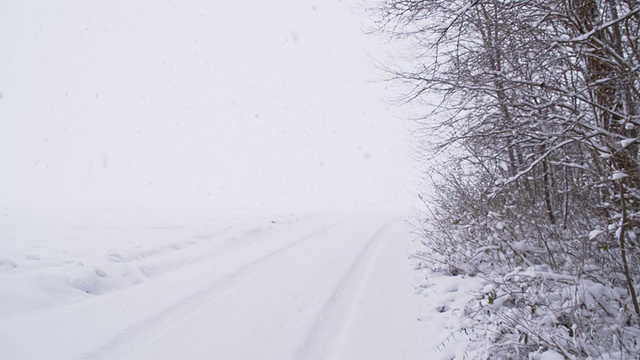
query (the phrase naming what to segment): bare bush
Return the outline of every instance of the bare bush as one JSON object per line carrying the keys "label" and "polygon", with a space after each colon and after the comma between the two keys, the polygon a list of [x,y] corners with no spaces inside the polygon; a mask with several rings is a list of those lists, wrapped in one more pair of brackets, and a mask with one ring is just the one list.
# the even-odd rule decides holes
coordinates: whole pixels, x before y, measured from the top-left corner
{"label": "bare bush", "polygon": [[405,101],[428,102],[437,94],[438,105],[419,120],[426,135],[417,149],[424,160],[432,165],[425,173],[434,183],[435,193],[422,195],[427,210],[419,225],[424,241],[424,253],[439,270],[483,276],[493,285],[478,294],[481,299],[467,308],[468,333],[475,335],[475,355],[526,358],[531,354],[554,350],[567,358],[640,356],[637,286],[640,275],[640,248],[636,239],[640,228],[640,165],[638,155],[638,127],[640,123],[640,6],[637,1],[591,0],[385,0],[375,10],[381,30],[393,38],[411,40],[414,60],[390,71],[394,79],[409,85]]}

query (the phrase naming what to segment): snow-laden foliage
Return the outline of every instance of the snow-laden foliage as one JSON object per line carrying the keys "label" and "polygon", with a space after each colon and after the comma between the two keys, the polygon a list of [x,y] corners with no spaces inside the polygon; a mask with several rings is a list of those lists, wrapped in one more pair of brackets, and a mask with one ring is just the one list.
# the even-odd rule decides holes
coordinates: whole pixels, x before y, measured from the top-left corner
{"label": "snow-laden foliage", "polygon": [[[468,352],[478,357],[527,358],[531,353],[554,351],[568,358],[634,357],[640,355],[640,326],[627,285],[624,270],[620,263],[621,253],[616,239],[620,236],[620,214],[614,214],[609,225],[606,218],[576,208],[572,216],[584,216],[584,225],[576,221],[564,229],[549,223],[544,206],[522,204],[523,198],[516,187],[499,195],[482,195],[481,186],[470,181],[472,177],[459,174],[440,183],[434,198],[427,204],[431,212],[422,219],[420,230],[425,248],[419,257],[430,260],[432,268],[455,275],[463,274],[483,277],[490,285],[478,290],[476,300],[467,305],[463,320],[465,334],[473,340]],[[638,264],[638,253],[630,252],[626,255]],[[634,279],[637,278],[637,267],[634,267]],[[599,228],[590,232],[578,230]]]}
{"label": "snow-laden foliage", "polygon": [[640,273],[640,249],[637,239],[640,227],[640,165],[637,142],[640,119],[640,5],[639,1],[587,0],[385,0],[377,9],[381,29],[394,38],[410,40],[413,59],[389,70],[394,79],[411,86],[404,100],[425,105],[426,114],[419,119],[422,129],[417,152],[425,164],[425,176],[435,190],[421,196],[427,208],[418,227],[424,239],[425,250],[421,257],[429,259],[434,267],[455,274],[462,273],[483,277],[491,285],[478,291],[478,300],[469,304],[465,316],[465,332],[474,340],[467,353],[481,358],[536,358],[555,355],[567,358],[640,357],[640,307],[637,296]]}

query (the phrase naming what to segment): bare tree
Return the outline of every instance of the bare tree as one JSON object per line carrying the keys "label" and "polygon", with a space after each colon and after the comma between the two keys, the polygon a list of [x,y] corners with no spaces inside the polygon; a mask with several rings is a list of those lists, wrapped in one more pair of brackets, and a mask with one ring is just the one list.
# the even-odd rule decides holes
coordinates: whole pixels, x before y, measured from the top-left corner
{"label": "bare tree", "polygon": [[[405,101],[422,102],[437,94],[440,102],[420,120],[426,134],[438,133],[441,138],[432,141],[428,135],[418,147],[422,155],[437,154],[438,167],[426,169],[428,177],[436,180],[436,193],[423,197],[431,212],[425,218],[422,227],[428,254],[452,272],[475,272],[496,283],[496,293],[485,298],[489,315],[473,319],[496,332],[489,354],[500,352],[522,357],[542,347],[558,351],[567,357],[597,356],[614,352],[638,357],[639,320],[640,312],[636,285],[640,279],[640,248],[636,240],[640,227],[640,171],[638,139],[640,96],[640,4],[634,0],[385,0],[376,8],[380,29],[394,38],[411,40],[415,61],[390,71],[393,78],[409,85]],[[499,297],[505,306],[494,306]],[[615,348],[608,342],[617,338]]]}

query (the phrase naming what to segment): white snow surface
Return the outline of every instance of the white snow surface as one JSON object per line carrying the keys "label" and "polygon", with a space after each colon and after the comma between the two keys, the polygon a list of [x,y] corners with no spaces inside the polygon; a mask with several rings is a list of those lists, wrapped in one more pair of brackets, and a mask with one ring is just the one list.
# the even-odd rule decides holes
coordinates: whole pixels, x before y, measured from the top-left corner
{"label": "white snow surface", "polygon": [[616,180],[620,180],[625,178],[629,176],[623,172],[619,171],[614,171],[611,177],[611,179],[615,181]]}
{"label": "white snow surface", "polygon": [[405,359],[444,358],[461,349],[451,344],[442,344],[456,328],[455,309],[462,307],[469,296],[454,278],[433,276],[428,286],[416,287],[420,273],[413,270],[407,256],[416,246],[402,216],[379,214],[353,214],[237,215],[187,211],[170,215],[150,210],[75,210],[63,212],[48,210],[30,211],[3,210],[0,222],[0,359]]}

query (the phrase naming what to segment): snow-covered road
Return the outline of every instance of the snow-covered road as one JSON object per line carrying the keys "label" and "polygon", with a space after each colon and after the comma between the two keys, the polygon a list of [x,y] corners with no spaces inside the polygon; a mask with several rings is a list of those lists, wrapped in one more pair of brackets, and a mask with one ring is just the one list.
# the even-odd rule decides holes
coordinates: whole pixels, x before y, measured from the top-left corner
{"label": "snow-covered road", "polygon": [[[11,304],[12,296],[1,298],[13,310],[0,316],[0,359],[370,359],[420,359],[433,351],[426,325],[418,320],[423,299],[416,295],[413,282],[414,274],[405,255],[412,250],[411,236],[401,217],[368,214],[355,216],[302,216],[276,220],[256,219],[238,222],[229,230],[218,224],[219,235],[207,237],[195,234],[166,240],[169,245],[141,242],[133,253],[123,246],[108,249],[108,257],[101,258],[96,247],[90,247],[73,262],[56,262],[51,251],[38,254],[37,258],[52,268],[67,266],[66,280],[52,284],[73,284],[78,297],[67,295],[68,289],[34,286],[48,272],[40,267],[29,267],[18,259],[20,251],[13,249],[13,258],[4,260],[9,266],[0,267],[0,281],[6,281],[14,291],[23,285],[34,287],[28,290],[50,299],[31,306]],[[93,266],[98,279],[79,289],[71,267],[81,259],[82,269]],[[125,264],[130,277],[140,276],[140,281],[122,281]],[[5,227],[6,236],[20,238]],[[56,249],[68,243],[59,239]]]}

